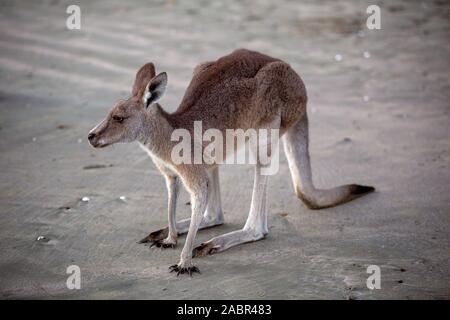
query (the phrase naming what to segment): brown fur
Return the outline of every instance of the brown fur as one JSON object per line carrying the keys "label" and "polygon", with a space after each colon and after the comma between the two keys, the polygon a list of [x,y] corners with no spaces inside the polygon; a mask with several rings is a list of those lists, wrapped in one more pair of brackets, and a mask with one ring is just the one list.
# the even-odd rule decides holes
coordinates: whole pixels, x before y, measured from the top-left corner
{"label": "brown fur", "polygon": [[[155,76],[155,69],[153,63],[146,63],[137,73],[130,98],[117,103],[102,122],[90,132],[89,139],[92,145],[99,148],[118,142],[140,141],[166,179],[169,195],[169,229],[150,234],[143,242],[153,241],[161,247],[175,247],[178,234],[177,225],[187,232],[186,221],[175,223],[175,213],[178,177],[191,195],[192,216],[188,222],[189,230],[179,263],[172,267],[172,271],[191,273],[199,270],[191,264],[194,238],[198,229],[221,224],[223,220],[221,212],[217,170],[212,176],[215,165],[199,164],[173,164],[170,154],[176,142],[171,142],[171,135],[175,129],[184,128],[193,133],[195,121],[202,121],[203,131],[212,128],[220,130],[225,135],[225,129],[249,129],[270,128],[281,129],[297,196],[311,209],[325,208],[349,201],[374,190],[371,186],[348,185],[324,190],[316,189],[312,182],[308,148],[308,125],[306,113],[307,96],[305,87],[299,75],[285,62],[254,51],[239,49],[215,61],[203,63],[196,67],[191,81],[177,110],[170,114],[165,112],[157,102],[164,91],[168,76],[164,73]],[[267,233],[266,185],[267,177],[260,176],[261,163],[257,163],[255,173],[255,183],[250,214],[244,229],[211,239],[196,251],[219,252],[237,244],[262,239]],[[207,219],[202,219],[202,215],[208,206],[207,215]]]}
{"label": "brown fur", "polygon": [[141,98],[147,85],[154,76],[155,78],[155,68],[153,63],[148,63],[141,67],[139,71],[137,72],[135,81],[133,85],[132,92],[132,96],[136,97],[139,99]]}
{"label": "brown fur", "polygon": [[281,130],[283,131],[302,116],[305,111],[307,99],[305,86],[299,76],[292,70],[288,64],[260,53],[243,49],[239,49],[228,55],[221,58],[214,62],[209,62],[198,66],[182,100],[178,109],[173,114],[167,115],[168,122],[175,128],[186,128],[196,120],[202,120],[204,130],[215,128],[220,130],[241,128],[245,130],[249,128],[259,128],[273,120],[281,109]]}

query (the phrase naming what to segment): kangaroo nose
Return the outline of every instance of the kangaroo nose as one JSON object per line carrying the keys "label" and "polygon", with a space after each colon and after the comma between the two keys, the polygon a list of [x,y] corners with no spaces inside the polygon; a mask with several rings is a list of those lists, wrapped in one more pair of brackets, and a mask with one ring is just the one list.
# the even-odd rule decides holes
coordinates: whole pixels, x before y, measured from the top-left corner
{"label": "kangaroo nose", "polygon": [[92,140],[96,135],[96,134],[91,132],[91,133],[88,134],[88,140]]}

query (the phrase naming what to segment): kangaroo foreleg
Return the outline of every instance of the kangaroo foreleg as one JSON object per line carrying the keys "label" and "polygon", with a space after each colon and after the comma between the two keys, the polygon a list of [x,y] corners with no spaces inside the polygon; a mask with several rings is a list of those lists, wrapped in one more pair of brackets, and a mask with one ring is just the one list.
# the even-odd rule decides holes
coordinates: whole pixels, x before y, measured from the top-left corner
{"label": "kangaroo foreleg", "polygon": [[170,267],[171,272],[177,272],[177,275],[180,274],[186,273],[190,275],[195,272],[200,272],[192,263],[192,254],[195,238],[199,227],[202,220],[202,216],[207,206],[209,194],[209,181],[206,172],[200,170],[196,170],[189,166],[188,172],[184,172],[183,182],[191,195],[191,202],[192,206],[191,221],[186,239],[185,244],[181,253],[180,260],[178,263]]}
{"label": "kangaroo foreleg", "polygon": [[[224,223],[224,218],[221,204],[220,187],[218,167],[216,167],[208,174],[209,180],[208,188],[210,194],[206,211],[204,213],[203,218],[199,226],[199,230],[221,225]],[[166,227],[152,232],[138,243],[156,243],[161,240],[166,239],[169,235],[169,227]],[[175,228],[178,236],[187,233],[191,222],[191,218],[178,221]],[[171,223],[171,209],[169,209],[169,226]],[[173,209],[173,218],[175,218],[175,213]],[[172,202],[169,199],[169,208]],[[175,200],[175,207],[176,205],[176,199],[171,198]]]}

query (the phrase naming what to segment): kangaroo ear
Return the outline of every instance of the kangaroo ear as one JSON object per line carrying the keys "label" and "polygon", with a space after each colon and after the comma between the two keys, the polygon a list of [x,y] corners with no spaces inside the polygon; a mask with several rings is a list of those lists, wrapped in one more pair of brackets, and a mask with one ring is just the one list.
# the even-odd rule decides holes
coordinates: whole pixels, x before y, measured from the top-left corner
{"label": "kangaroo ear", "polygon": [[167,75],[164,71],[155,77],[151,79],[147,85],[144,93],[142,99],[145,106],[147,108],[150,104],[155,102],[161,99],[166,89],[167,81]]}
{"label": "kangaroo ear", "polygon": [[140,68],[136,75],[135,81],[132,90],[132,95],[141,98],[143,95],[147,85],[152,78],[155,77],[155,68],[153,64],[154,63],[147,63]]}

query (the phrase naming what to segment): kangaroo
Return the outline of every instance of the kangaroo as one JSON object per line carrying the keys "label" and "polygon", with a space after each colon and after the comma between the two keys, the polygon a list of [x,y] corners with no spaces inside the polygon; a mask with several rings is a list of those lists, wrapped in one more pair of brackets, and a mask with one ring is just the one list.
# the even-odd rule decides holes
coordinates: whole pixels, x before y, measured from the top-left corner
{"label": "kangaroo", "polygon": [[[209,163],[191,164],[187,163],[177,164],[170,158],[175,142],[170,139],[175,129],[186,129],[192,134],[194,121],[202,121],[203,129],[214,128],[223,132],[227,129],[250,129],[271,128],[279,130],[288,162],[296,195],[310,209],[328,208],[352,200],[375,190],[374,187],[351,184],[328,189],[317,189],[313,184],[308,144],[307,93],[302,79],[287,63],[260,53],[240,48],[217,60],[200,64],[194,70],[192,79],[178,108],[174,113],[168,113],[157,103],[164,94],[167,84],[167,74],[163,72],[156,75],[153,63],[144,64],[137,72],[130,98],[117,103],[103,120],[88,133],[88,140],[93,147],[102,148],[115,143],[138,141],[140,145],[150,156],[165,179],[168,192],[168,227],[152,232],[139,242],[163,248],[175,248],[179,235],[187,233],[186,240],[178,263],[170,267],[170,272],[191,275],[200,270],[192,263],[192,258],[220,252],[237,245],[262,239],[268,234],[267,219],[267,176],[260,173],[266,164],[257,159],[254,174],[254,185],[250,210],[247,221],[242,229],[215,237],[194,248],[194,241],[198,230],[224,224],[220,193],[218,165]],[[176,203],[181,180],[191,199],[191,218],[176,222]]]}

